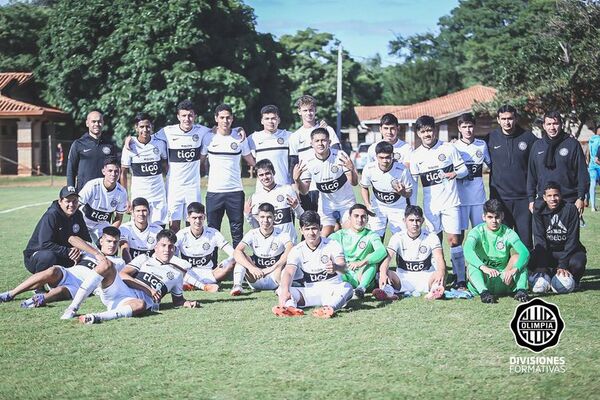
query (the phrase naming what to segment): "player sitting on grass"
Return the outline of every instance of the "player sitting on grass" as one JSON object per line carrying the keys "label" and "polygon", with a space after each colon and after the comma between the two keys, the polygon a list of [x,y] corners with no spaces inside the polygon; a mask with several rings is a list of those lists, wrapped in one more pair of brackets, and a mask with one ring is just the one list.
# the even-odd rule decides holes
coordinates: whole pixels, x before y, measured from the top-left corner
{"label": "player sitting on grass", "polygon": [[99,264],[82,283],[69,306],[65,311],[61,319],[69,319],[75,317],[77,311],[81,305],[97,286],[101,287],[100,297],[107,310],[103,312],[83,315],[78,318],[81,323],[90,324],[121,318],[144,315],[149,309],[156,310],[163,297],[170,292],[173,304],[177,307],[195,308],[199,304],[195,301],[187,301],[183,296],[183,274],[192,267],[189,263],[175,256],[175,244],[177,240],[176,234],[170,230],[163,230],[158,234],[154,253],[151,257],[144,254],[137,257],[124,267],[120,274],[111,262]]}
{"label": "player sitting on grass", "polygon": [[362,204],[355,204],[350,209],[350,228],[340,230],[332,234],[329,238],[338,242],[342,247],[347,262],[348,270],[342,277],[343,280],[350,283],[354,288],[354,296],[361,299],[364,297],[366,290],[370,289],[374,281],[377,270],[377,264],[383,260],[386,256],[386,250],[378,234],[366,228],[369,216],[374,216],[375,214],[368,210],[366,206]]}
{"label": "player sitting on grass", "polygon": [[[297,316],[305,313],[296,307],[322,306],[313,311],[313,316],[320,318],[330,318],[334,316],[336,311],[343,307],[352,296],[353,290],[350,284],[342,280],[342,274],[346,272],[346,265],[342,248],[337,242],[321,236],[321,225],[318,213],[311,211],[306,211],[299,219],[301,231],[305,239],[293,248],[288,257],[287,264],[282,273],[281,283],[277,292],[280,304],[272,308],[273,313],[278,316]],[[297,269],[299,269],[304,273],[305,287],[291,287],[292,280]]]}
{"label": "player sitting on grass", "polygon": [[480,295],[482,303],[495,303],[497,295],[514,293],[515,301],[524,302],[528,301],[527,288],[528,282],[526,265],[529,259],[529,252],[515,231],[502,224],[504,214],[501,202],[495,199],[490,199],[483,206],[483,217],[484,223],[478,225],[470,231],[465,242],[464,251],[465,259],[468,266],[468,288],[475,295]]}
{"label": "player sitting on grass", "polygon": [[[388,243],[387,258],[382,262],[380,267],[379,288],[373,290],[373,295],[379,300],[395,300],[399,297],[395,293],[403,292],[413,294],[427,293],[427,299],[436,299],[442,297],[444,290],[444,283],[446,266],[439,236],[422,229],[424,221],[423,210],[418,206],[408,205],[405,210],[405,221],[406,229],[393,235]],[[395,256],[397,269],[393,271],[389,270],[390,262]]]}
{"label": "player sitting on grass", "polygon": [[[275,290],[279,286],[281,271],[286,264],[288,254],[293,246],[292,242],[288,234],[279,228],[275,228],[274,223],[275,208],[270,203],[263,203],[258,208],[258,219],[260,227],[252,230],[245,234],[242,240],[235,249],[234,254],[236,265],[234,269],[234,286],[241,286],[244,276],[253,290]],[[251,248],[254,254],[250,257],[244,253],[247,248]]]}
{"label": "player sitting on grass", "polygon": [[[234,249],[218,230],[204,225],[206,214],[204,205],[198,202],[191,202],[187,208],[187,221],[190,225],[177,233],[177,239],[176,249],[179,256],[190,263],[195,274],[187,274],[184,278],[184,290],[191,290],[195,287],[208,292],[217,292],[219,288],[217,283],[225,279],[228,273],[233,270],[235,263],[233,256]],[[219,264],[215,267],[216,249],[220,249],[226,252],[230,257]],[[241,294],[236,292],[232,291],[232,295]]]}
{"label": "player sitting on grass", "polygon": [[76,244],[84,250],[84,256],[74,266],[67,268],[57,265],[32,275],[12,290],[0,294],[0,303],[13,300],[15,296],[28,290],[41,289],[47,284],[52,288],[46,293],[37,293],[32,297],[22,302],[20,307],[27,308],[32,308],[44,306],[49,303],[63,300],[72,299],[83,281],[89,276],[91,271],[97,264],[106,263],[107,259],[111,261],[118,270],[122,269],[125,264],[123,260],[115,255],[118,251],[119,229],[111,226],[104,228],[100,240],[100,252],[78,238],[76,240],[82,242]]}

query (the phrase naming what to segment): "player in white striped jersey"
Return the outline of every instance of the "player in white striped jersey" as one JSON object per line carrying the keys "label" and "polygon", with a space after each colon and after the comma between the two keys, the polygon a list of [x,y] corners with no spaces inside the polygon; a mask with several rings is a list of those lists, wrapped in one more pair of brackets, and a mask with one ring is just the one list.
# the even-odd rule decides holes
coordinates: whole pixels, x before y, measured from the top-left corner
{"label": "player in white striped jersey", "polygon": [[490,168],[491,162],[489,153],[486,142],[480,139],[476,139],[474,134],[475,120],[474,116],[470,112],[460,115],[457,121],[459,131],[462,137],[454,143],[465,163],[469,172],[467,176],[457,181],[458,185],[458,192],[460,200],[460,217],[461,237],[471,222],[471,228],[476,226],[483,222],[483,205],[486,200],[486,195],[482,175],[484,162]]}
{"label": "player in white striped jersey", "polygon": [[178,231],[180,227],[180,222],[184,215],[185,209],[188,204],[201,201],[201,164],[200,160],[202,143],[205,135],[212,135],[211,130],[205,126],[193,124],[196,117],[193,103],[187,99],[177,105],[177,118],[180,124],[167,126],[158,131],[154,136],[166,143],[169,166],[167,177],[167,196],[168,214],[171,229]]}
{"label": "player in white striped jersey", "polygon": [[337,221],[343,223],[349,218],[349,210],[355,203],[355,196],[352,186],[358,185],[358,175],[355,167],[349,157],[341,150],[330,148],[329,132],[323,128],[316,128],[311,134],[311,141],[313,148],[313,156],[307,160],[302,160],[295,166],[293,177],[301,194],[308,193],[309,188],[313,181],[319,193],[318,211],[323,225],[322,233],[325,237],[333,232]]}
{"label": "player in white striped jersey", "polygon": [[[206,217],[205,207],[201,203],[195,202],[187,206],[187,221],[190,225],[178,232],[176,247],[178,256],[191,263],[191,270],[195,274],[187,274],[184,278],[185,290],[191,290],[195,287],[208,292],[216,292],[219,288],[217,283],[223,280],[234,267],[233,253],[234,249],[218,230],[204,225]],[[223,250],[230,257],[218,264],[215,263],[217,255],[216,250]]]}
{"label": "player in white striped jersey", "polygon": [[72,299],[81,284],[100,260],[105,262],[107,260],[113,263],[119,271],[126,265],[123,260],[116,255],[118,249],[119,229],[109,226],[104,229],[99,241],[100,251],[78,238],[78,246],[84,249],[82,258],[71,267],[67,268],[56,264],[45,270],[30,276],[23,282],[11,290],[0,294],[0,303],[13,300],[15,296],[26,291],[43,288],[48,284],[51,289],[45,293],[38,293],[21,303],[21,308],[35,308],[44,306],[49,303],[63,300]]}
{"label": "player in white striped jersey", "polygon": [[[406,229],[402,232],[397,233],[392,236],[388,244],[388,256],[381,264],[380,269],[379,284],[380,288],[373,291],[373,295],[379,300],[390,300],[398,298],[389,289],[387,285],[391,284],[394,293],[403,292],[411,294],[422,293],[428,293],[427,298],[439,298],[444,294],[445,264],[441,244],[437,235],[421,229],[424,222],[423,211],[419,206],[407,206],[405,214]],[[390,271],[389,267],[393,258],[396,258],[397,271]]]}
{"label": "player in white striped jersey", "polygon": [[153,256],[140,255],[127,264],[119,274],[112,263],[100,264],[94,268],[90,275],[81,285],[72,302],[61,318],[66,319],[73,318],[83,302],[95,288],[99,286],[100,298],[108,310],[104,312],[82,315],[78,318],[81,323],[90,324],[121,318],[143,315],[150,310],[158,312],[158,307],[162,299],[167,293],[171,293],[172,303],[176,307],[194,308],[198,306],[198,301],[187,301],[183,296],[183,274],[190,269],[190,264],[183,260],[174,256],[176,236],[172,230],[162,230],[157,236],[157,241]]}
{"label": "player in white striped jersey", "polygon": [[148,220],[149,210],[149,204],[147,200],[143,198],[135,198],[132,202],[132,219],[120,227],[121,234],[120,243],[121,253],[124,260],[128,262],[139,255],[143,254],[152,255],[153,250],[156,243],[156,235],[162,230],[161,226],[154,224],[150,224]]}
{"label": "player in white striped jersey", "polygon": [[456,276],[456,287],[461,290],[466,290],[466,281],[464,257],[460,239],[460,200],[458,195],[457,180],[467,176],[468,170],[456,147],[451,144],[441,142],[437,137],[434,118],[429,116],[420,116],[414,125],[423,144],[412,153],[410,164],[410,169],[414,179],[420,179],[423,187],[425,217],[432,226],[434,232],[438,234],[441,240],[442,231],[446,233],[450,248],[453,270]]}
{"label": "player in white striped jersey", "polygon": [[102,170],[104,177],[91,180],[87,182],[79,193],[81,208],[84,215],[84,219],[92,240],[96,241],[102,233],[103,228],[111,224],[118,228],[120,225],[124,214],[127,210],[127,194],[126,189],[117,182],[120,174],[120,164],[116,158],[107,158],[104,162],[104,166]]}
{"label": "player in white striped jersey", "polygon": [[[274,172],[275,182],[279,185],[288,185],[292,183],[290,174],[289,163],[289,140],[291,132],[277,128],[280,122],[279,109],[273,105],[266,105],[261,110],[261,123],[264,129],[259,132],[255,132],[248,137],[248,143],[252,151],[257,162],[264,160],[270,160],[274,167]],[[258,179],[255,186],[257,190],[261,187]]]}
{"label": "player in white striped jersey", "polygon": [[[364,168],[361,177],[361,194],[364,204],[376,214],[368,220],[370,229],[374,231],[383,239],[385,235],[386,227],[389,223],[392,234],[402,231],[405,225],[402,216],[413,190],[416,186],[408,169],[400,162],[395,160],[393,146],[384,140],[376,144],[376,160],[367,164]],[[369,197],[369,186],[373,193]]]}
{"label": "player in white striped jersey", "polygon": [[[234,256],[236,263],[234,270],[234,288],[238,285],[240,291],[243,278],[245,277],[250,287],[256,290],[275,290],[279,286],[281,271],[286,264],[288,254],[293,245],[289,235],[274,225],[275,207],[269,203],[263,203],[258,208],[258,219],[260,227],[252,230],[245,234],[243,238],[234,251]],[[245,252],[246,248],[251,249],[253,254],[249,257]]]}
{"label": "player in white striped jersey", "polygon": [[291,185],[282,185],[276,184],[274,178],[276,174],[274,170],[273,165],[269,160],[260,160],[256,165],[257,180],[260,184],[260,188],[249,198],[245,205],[245,209],[246,219],[251,226],[255,228],[259,227],[257,218],[258,214],[258,207],[264,203],[268,203],[274,206],[275,210],[274,223],[276,227],[288,234],[294,244],[297,242],[297,234],[292,213],[298,218],[304,211],[299,203],[297,195]]}
{"label": "player in white striped jersey", "polygon": [[[282,273],[280,288],[277,290],[279,304],[271,309],[276,316],[296,316],[305,314],[298,307],[322,306],[313,311],[313,316],[320,318],[330,318],[352,298],[353,289],[350,284],[342,280],[342,276],[347,268],[342,248],[338,242],[321,236],[321,225],[318,213],[311,211],[306,211],[300,218],[300,227],[305,240],[295,246],[288,255],[287,264]],[[304,275],[305,287],[292,287],[291,283],[297,270],[301,270]]]}
{"label": "player in white striped jersey", "polygon": [[167,166],[167,152],[165,142],[152,136],[152,123],[149,115],[145,113],[138,113],[135,118],[135,123],[134,127],[138,138],[131,138],[127,146],[123,147],[121,162],[121,171],[120,184],[127,189],[128,185],[128,173],[130,169],[132,175],[129,199],[141,197],[146,199],[150,205],[151,216],[149,218],[150,222],[165,226],[167,222],[167,212],[166,191],[163,176]]}

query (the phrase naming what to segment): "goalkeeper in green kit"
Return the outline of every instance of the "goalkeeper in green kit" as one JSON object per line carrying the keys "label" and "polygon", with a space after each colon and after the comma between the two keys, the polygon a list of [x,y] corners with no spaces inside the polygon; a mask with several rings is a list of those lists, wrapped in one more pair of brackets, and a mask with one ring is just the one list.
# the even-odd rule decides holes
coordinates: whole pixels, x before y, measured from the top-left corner
{"label": "goalkeeper in green kit", "polygon": [[366,291],[373,283],[375,278],[379,263],[387,256],[387,252],[378,234],[366,228],[369,215],[375,215],[362,204],[355,204],[349,210],[350,228],[340,230],[330,235],[329,238],[336,241],[341,244],[345,257],[348,268],[348,270],[342,277],[343,280],[350,283],[354,288],[354,294],[355,298],[363,298]]}
{"label": "goalkeeper in green kit", "polygon": [[527,291],[528,279],[526,266],[529,259],[529,251],[520,239],[515,231],[502,224],[503,214],[503,206],[498,200],[492,199],[485,203],[483,209],[483,217],[484,223],[478,225],[470,231],[463,247],[465,259],[468,269],[468,288],[475,295],[479,294],[483,303],[495,303],[498,295],[514,293],[515,300],[525,303],[528,299]]}

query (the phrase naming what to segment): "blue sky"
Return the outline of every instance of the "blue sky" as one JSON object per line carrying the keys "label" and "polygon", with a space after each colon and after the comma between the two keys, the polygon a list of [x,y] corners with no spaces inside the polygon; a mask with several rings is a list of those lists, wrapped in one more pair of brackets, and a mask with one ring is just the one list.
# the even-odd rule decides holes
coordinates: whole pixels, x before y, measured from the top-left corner
{"label": "blue sky", "polygon": [[257,31],[270,33],[278,37],[284,34],[291,34],[309,27],[333,34],[358,62],[379,52],[385,64],[399,61],[388,54],[388,43],[398,35],[408,35],[427,32],[437,32],[437,21],[441,16],[449,14],[452,9],[458,6],[459,0],[430,0],[426,1],[412,0],[260,0],[244,0],[244,2],[254,8],[257,22]]}

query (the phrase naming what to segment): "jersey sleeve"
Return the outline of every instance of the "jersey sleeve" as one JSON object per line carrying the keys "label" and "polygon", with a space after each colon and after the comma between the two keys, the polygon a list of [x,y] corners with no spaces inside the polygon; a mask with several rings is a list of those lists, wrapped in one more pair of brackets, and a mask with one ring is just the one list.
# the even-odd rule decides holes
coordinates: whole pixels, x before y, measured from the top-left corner
{"label": "jersey sleeve", "polygon": [[248,140],[248,145],[251,151],[255,152],[256,150],[256,144],[254,138],[256,132],[255,132],[249,136],[247,142]]}
{"label": "jersey sleeve", "polygon": [[124,260],[123,259],[119,257],[116,257],[112,260],[113,264],[113,265],[117,271],[118,272],[120,272],[125,266],[126,265]]}
{"label": "jersey sleeve", "polygon": [[402,171],[400,182],[408,189],[412,189],[416,188],[416,183],[413,178],[410,172],[407,168],[404,168],[403,173]]}
{"label": "jersey sleeve", "polygon": [[395,253],[398,253],[398,249],[400,244],[400,234],[394,234],[390,239],[387,245],[387,249],[391,250]]}
{"label": "jersey sleeve", "polygon": [[251,233],[253,232],[252,230],[243,235],[241,242],[242,242],[251,247],[253,243],[253,236],[255,236]]}
{"label": "jersey sleeve", "polygon": [[127,210],[127,193],[123,187],[121,198],[117,206],[116,212],[120,214],[124,214]]}
{"label": "jersey sleeve", "polygon": [[489,168],[491,168],[491,158],[487,144],[488,143],[483,142],[483,146],[484,150],[483,152],[484,162],[488,167]]}
{"label": "jersey sleeve", "polygon": [[332,260],[334,260],[339,257],[344,257],[344,254],[342,246],[339,242],[331,240],[328,244],[329,250]]}
{"label": "jersey sleeve", "polygon": [[433,249],[441,248],[442,246],[440,241],[438,235],[434,233],[430,233],[427,238],[427,241],[433,251]]}
{"label": "jersey sleeve", "polygon": [[457,148],[453,144],[448,144],[450,150],[449,153],[455,171],[457,175],[455,177],[459,179],[467,176],[469,172],[465,164],[465,162]]}
{"label": "jersey sleeve", "polygon": [[131,166],[131,154],[129,150],[124,146],[123,150],[122,151],[121,162],[121,166],[128,168]]}
{"label": "jersey sleeve", "polygon": [[294,133],[290,135],[289,140],[289,155],[292,156],[298,156],[298,141],[297,139],[299,135],[298,133]]}
{"label": "jersey sleeve", "polygon": [[248,140],[246,140],[240,143],[241,151],[241,155],[244,156],[251,154],[251,150],[249,145]]}
{"label": "jersey sleeve", "polygon": [[213,134],[208,132],[202,137],[201,150],[201,155],[208,155],[208,148],[212,140],[213,136]]}
{"label": "jersey sleeve", "polygon": [[518,270],[523,270],[526,266],[529,260],[530,253],[515,231],[511,229],[507,229],[507,240],[510,244],[513,249],[517,252],[519,256],[517,261],[514,266]]}
{"label": "jersey sleeve", "polygon": [[221,249],[228,245],[229,243],[219,231],[215,230],[215,243],[219,249]]}
{"label": "jersey sleeve", "polygon": [[328,126],[327,129],[329,133],[331,144],[331,146],[333,146],[340,143],[339,139],[335,131],[332,127]]}
{"label": "jersey sleeve", "polygon": [[141,268],[144,262],[147,261],[149,257],[145,254],[140,254],[140,255],[131,260],[128,265],[139,271]]}
{"label": "jersey sleeve", "polygon": [[168,159],[167,147],[166,142],[158,140],[157,139],[156,144],[155,144],[159,151],[160,157],[160,158],[164,160]]}
{"label": "jersey sleeve", "polygon": [[311,181],[311,176],[310,163],[309,161],[305,171],[301,174],[300,179],[300,180],[305,181]]}
{"label": "jersey sleeve", "polygon": [[87,182],[79,192],[80,204],[86,204],[91,200],[93,196],[92,192],[93,184],[94,180],[92,180]]}
{"label": "jersey sleeve", "polygon": [[299,249],[295,246],[290,252],[287,259],[287,265],[292,265],[296,267],[296,268],[300,268],[302,263]]}
{"label": "jersey sleeve", "polygon": [[369,164],[367,164],[363,170],[361,174],[360,181],[360,185],[364,187],[368,187],[371,186],[371,178],[369,170],[370,172]]}
{"label": "jersey sleeve", "polygon": [[469,233],[465,242],[463,246],[464,255],[467,266],[472,266],[479,269],[480,267],[484,265],[483,261],[477,255],[475,250],[478,243],[481,239],[479,229],[472,229]]}
{"label": "jersey sleeve", "polygon": [[375,148],[377,144],[378,143],[373,143],[368,147],[367,154],[367,163],[371,162],[376,160],[376,157]]}
{"label": "jersey sleeve", "polygon": [[387,251],[380,238],[378,234],[374,232],[371,232],[368,237],[369,240],[373,248],[373,252],[368,255],[367,260],[367,264],[375,264],[381,262],[387,255]]}
{"label": "jersey sleeve", "polygon": [[120,231],[120,241],[123,241],[128,242],[129,234],[129,230],[128,226],[124,225],[121,225],[119,229]]}

